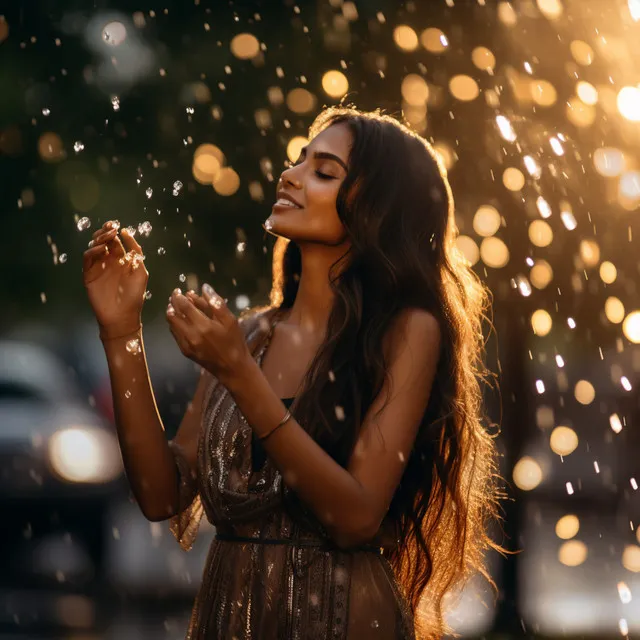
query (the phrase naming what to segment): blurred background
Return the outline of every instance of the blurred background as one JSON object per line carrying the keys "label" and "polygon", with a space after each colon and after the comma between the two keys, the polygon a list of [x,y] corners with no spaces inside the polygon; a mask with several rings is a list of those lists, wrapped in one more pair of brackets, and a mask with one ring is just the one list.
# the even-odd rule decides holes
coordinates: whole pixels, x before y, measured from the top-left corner
{"label": "blurred background", "polygon": [[110,218],[136,229],[150,275],[143,321],[150,375],[168,438],[173,436],[195,387],[197,370],[178,350],[163,318],[166,300],[175,286],[197,289],[209,281],[236,311],[268,301],[273,241],[261,228],[275,198],[275,181],[288,160],[295,160],[313,118],[323,106],[343,102],[396,115],[432,142],[445,161],[455,196],[460,249],[493,292],[495,333],[488,343],[487,360],[499,377],[501,393],[486,396],[490,417],[500,424],[501,464],[509,495],[496,539],[518,555],[489,558],[500,597],[483,582],[474,580],[448,618],[463,637],[625,637],[640,633],[640,420],[637,388],[640,383],[640,303],[637,290],[640,193],[640,0],[343,0],[236,2],[19,1],[0,14],[0,300],[0,638],[182,638],[213,530],[205,526],[192,552],[183,553],[163,523],[147,523],[131,500],[117,449],[106,360],[81,282],[81,258],[92,233]]}

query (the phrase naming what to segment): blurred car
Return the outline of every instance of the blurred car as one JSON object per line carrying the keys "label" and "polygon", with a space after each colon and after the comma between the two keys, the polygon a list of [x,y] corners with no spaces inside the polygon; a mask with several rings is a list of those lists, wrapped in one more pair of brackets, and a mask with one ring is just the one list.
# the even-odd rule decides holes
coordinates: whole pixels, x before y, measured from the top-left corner
{"label": "blurred car", "polygon": [[0,536],[3,552],[0,557],[0,589],[36,587],[72,590],[92,584],[103,572],[105,515],[110,501],[119,496],[126,496],[126,484],[116,435],[113,426],[87,404],[63,362],[45,348],[32,343],[0,339],[0,506],[3,523]]}

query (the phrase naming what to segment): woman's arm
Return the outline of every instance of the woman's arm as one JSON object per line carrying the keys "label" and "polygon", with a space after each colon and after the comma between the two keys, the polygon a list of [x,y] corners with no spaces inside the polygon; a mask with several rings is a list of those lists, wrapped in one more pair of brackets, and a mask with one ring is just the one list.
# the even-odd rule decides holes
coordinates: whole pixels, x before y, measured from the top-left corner
{"label": "woman's arm", "polygon": [[[114,405],[117,433],[127,477],[133,493],[144,516],[151,521],[165,520],[175,513],[178,501],[178,481],[175,461],[166,439],[163,424],[158,412],[149,376],[141,329],[120,337],[103,340],[109,371]],[[138,354],[130,353],[126,347],[128,341],[138,339],[141,348]]]}
{"label": "woman's arm", "polygon": [[[390,366],[390,382],[385,384],[366,415],[360,435],[346,469],[334,461],[304,430],[293,418],[264,442],[266,451],[281,472],[285,481],[310,507],[339,546],[346,548],[368,541],[375,535],[388,509],[409,457],[419,425],[427,406],[440,351],[440,330],[435,316],[423,310],[411,309],[402,313],[394,323],[387,342]],[[286,409],[265,378],[257,363],[253,361],[236,380],[227,385],[240,410],[258,436],[264,435],[282,419]],[[375,415],[383,406],[390,389],[390,401],[379,416]]]}

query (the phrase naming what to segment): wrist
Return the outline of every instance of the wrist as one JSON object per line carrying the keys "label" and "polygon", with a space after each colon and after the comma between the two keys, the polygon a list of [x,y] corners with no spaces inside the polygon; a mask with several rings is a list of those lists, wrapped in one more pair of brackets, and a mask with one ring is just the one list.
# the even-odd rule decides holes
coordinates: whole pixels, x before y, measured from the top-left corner
{"label": "wrist", "polygon": [[105,325],[99,325],[99,336],[102,342],[126,337],[133,338],[141,331],[142,326],[141,319]]}
{"label": "wrist", "polygon": [[240,394],[250,392],[254,385],[255,376],[262,373],[255,359],[254,359],[249,352],[243,361],[243,364],[237,367],[235,372],[232,373],[224,380],[219,381],[227,388],[231,395],[235,397]]}

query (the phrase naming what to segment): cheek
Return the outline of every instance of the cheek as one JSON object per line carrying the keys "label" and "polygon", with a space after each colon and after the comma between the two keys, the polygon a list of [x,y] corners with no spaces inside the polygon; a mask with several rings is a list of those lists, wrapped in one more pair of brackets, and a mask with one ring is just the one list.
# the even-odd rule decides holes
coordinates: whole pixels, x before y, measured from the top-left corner
{"label": "cheek", "polygon": [[315,213],[338,220],[338,216],[336,206],[336,202],[339,189],[339,185],[337,185],[332,181],[325,184],[314,185],[312,189],[307,189],[307,203],[312,214]]}

